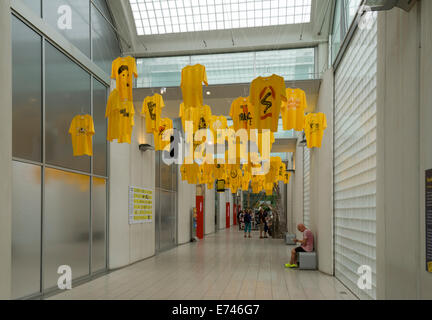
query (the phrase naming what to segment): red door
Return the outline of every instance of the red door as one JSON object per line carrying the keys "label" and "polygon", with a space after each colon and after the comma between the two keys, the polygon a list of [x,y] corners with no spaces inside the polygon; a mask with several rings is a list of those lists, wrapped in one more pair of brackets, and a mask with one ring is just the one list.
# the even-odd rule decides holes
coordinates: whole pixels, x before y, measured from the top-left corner
{"label": "red door", "polygon": [[204,235],[204,218],[203,205],[204,197],[202,196],[196,196],[197,219],[196,235],[198,239],[203,239]]}
{"label": "red door", "polygon": [[228,201],[226,204],[226,228],[230,228],[230,204]]}
{"label": "red door", "polygon": [[237,211],[238,209],[236,204],[234,204],[233,207],[233,225],[237,225]]}

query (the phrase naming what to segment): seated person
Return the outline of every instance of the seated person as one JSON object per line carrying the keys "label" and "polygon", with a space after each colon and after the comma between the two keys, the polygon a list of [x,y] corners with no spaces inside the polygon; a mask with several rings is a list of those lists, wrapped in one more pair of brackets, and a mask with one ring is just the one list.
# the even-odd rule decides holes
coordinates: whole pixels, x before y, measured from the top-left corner
{"label": "seated person", "polygon": [[299,224],[297,227],[298,230],[303,233],[303,240],[299,240],[295,239],[294,241],[301,244],[302,245],[298,247],[291,250],[291,258],[290,263],[285,265],[285,267],[290,268],[298,268],[297,259],[297,254],[301,252],[313,252],[314,248],[314,238],[313,234],[310,230],[306,228],[304,224]]}

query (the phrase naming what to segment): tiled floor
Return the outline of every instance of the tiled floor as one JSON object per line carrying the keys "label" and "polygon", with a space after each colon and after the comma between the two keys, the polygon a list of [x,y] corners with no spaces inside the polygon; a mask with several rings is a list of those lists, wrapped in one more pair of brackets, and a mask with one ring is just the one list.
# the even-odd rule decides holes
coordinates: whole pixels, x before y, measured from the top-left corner
{"label": "tiled floor", "polygon": [[114,272],[55,296],[49,299],[212,299],[265,299],[356,299],[336,278],[314,271],[286,270],[283,264],[287,262],[291,247],[285,245],[282,240],[262,239],[255,233],[252,239],[244,239],[242,233],[233,228],[206,237],[204,241],[183,245],[131,266]]}

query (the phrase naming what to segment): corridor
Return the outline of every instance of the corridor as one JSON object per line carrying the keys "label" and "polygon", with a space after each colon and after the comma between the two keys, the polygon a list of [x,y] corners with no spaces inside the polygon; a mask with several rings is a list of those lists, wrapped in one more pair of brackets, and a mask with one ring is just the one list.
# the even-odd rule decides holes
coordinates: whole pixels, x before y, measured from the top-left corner
{"label": "corridor", "polygon": [[291,247],[285,245],[282,240],[260,239],[256,231],[251,239],[244,239],[243,234],[235,227],[208,236],[202,242],[186,244],[125,268],[113,272],[63,293],[51,297],[48,299],[112,299],[116,300],[131,299],[135,300],[146,299],[159,299],[166,300],[184,299],[193,300],[197,299],[214,300],[293,300],[356,299],[336,278],[314,271],[286,270],[284,265],[287,261]]}

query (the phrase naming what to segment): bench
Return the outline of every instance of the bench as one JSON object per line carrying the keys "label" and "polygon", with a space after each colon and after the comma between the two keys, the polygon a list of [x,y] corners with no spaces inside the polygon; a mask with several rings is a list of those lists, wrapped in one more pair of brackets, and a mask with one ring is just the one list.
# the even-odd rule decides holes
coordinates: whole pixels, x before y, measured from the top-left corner
{"label": "bench", "polygon": [[306,270],[316,270],[317,268],[317,256],[316,252],[300,252],[299,255],[299,269]]}

